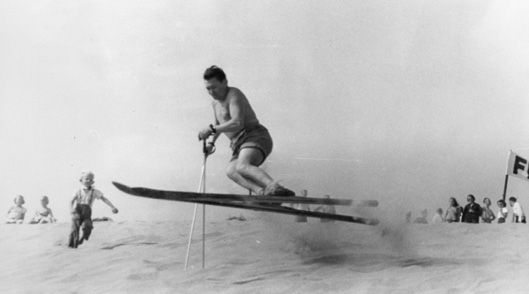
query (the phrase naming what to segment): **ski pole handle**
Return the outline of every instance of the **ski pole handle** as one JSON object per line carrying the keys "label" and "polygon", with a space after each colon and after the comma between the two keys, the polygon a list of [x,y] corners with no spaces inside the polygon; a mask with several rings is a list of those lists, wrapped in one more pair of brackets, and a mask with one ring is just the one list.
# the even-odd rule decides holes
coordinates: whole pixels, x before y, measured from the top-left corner
{"label": "ski pole handle", "polygon": [[207,150],[207,146],[206,139],[204,139],[202,140],[203,144],[203,151],[204,155],[208,156],[206,155],[208,155],[207,152],[208,154]]}
{"label": "ski pole handle", "polygon": [[202,140],[203,144],[203,153],[206,157],[214,153],[216,149],[214,143],[212,142],[207,143],[206,140],[208,139],[204,139]]}

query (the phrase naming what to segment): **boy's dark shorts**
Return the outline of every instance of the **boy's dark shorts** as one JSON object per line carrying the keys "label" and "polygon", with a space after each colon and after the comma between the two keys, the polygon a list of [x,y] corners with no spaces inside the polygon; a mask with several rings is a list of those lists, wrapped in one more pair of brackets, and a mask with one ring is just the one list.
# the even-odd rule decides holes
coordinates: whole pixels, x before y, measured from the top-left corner
{"label": "boy's dark shorts", "polygon": [[248,148],[254,148],[258,150],[263,154],[263,158],[259,165],[268,157],[271,152],[273,148],[273,142],[271,137],[267,129],[259,124],[254,127],[247,129],[242,130],[239,134],[232,139],[230,146],[233,152],[230,162],[237,159],[241,149]]}

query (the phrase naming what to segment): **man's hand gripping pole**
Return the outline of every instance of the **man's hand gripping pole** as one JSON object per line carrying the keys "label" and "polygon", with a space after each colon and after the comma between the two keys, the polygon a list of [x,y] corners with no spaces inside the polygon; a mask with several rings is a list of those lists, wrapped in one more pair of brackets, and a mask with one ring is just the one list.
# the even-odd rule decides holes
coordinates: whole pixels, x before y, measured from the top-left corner
{"label": "man's hand gripping pole", "polygon": [[205,157],[206,157],[214,153],[216,149],[216,148],[213,142],[206,142],[206,139],[203,139],[203,153]]}

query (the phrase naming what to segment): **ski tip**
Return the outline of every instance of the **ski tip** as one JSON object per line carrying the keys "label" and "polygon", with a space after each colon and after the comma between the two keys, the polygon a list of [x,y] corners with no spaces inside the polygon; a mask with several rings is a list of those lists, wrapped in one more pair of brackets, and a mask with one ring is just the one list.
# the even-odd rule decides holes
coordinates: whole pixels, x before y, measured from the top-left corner
{"label": "ski tip", "polygon": [[127,186],[118,182],[114,181],[112,181],[112,184],[117,188],[120,190],[122,190],[122,191],[127,189]]}

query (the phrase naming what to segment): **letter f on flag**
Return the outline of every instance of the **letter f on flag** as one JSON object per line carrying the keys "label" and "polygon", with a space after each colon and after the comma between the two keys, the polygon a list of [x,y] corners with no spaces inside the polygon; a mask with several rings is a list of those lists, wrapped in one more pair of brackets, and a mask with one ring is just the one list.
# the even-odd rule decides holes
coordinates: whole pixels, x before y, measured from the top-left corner
{"label": "letter f on flag", "polygon": [[528,164],[528,160],[511,151],[509,157],[508,167],[507,174],[510,176],[518,177],[527,181],[529,181]]}

